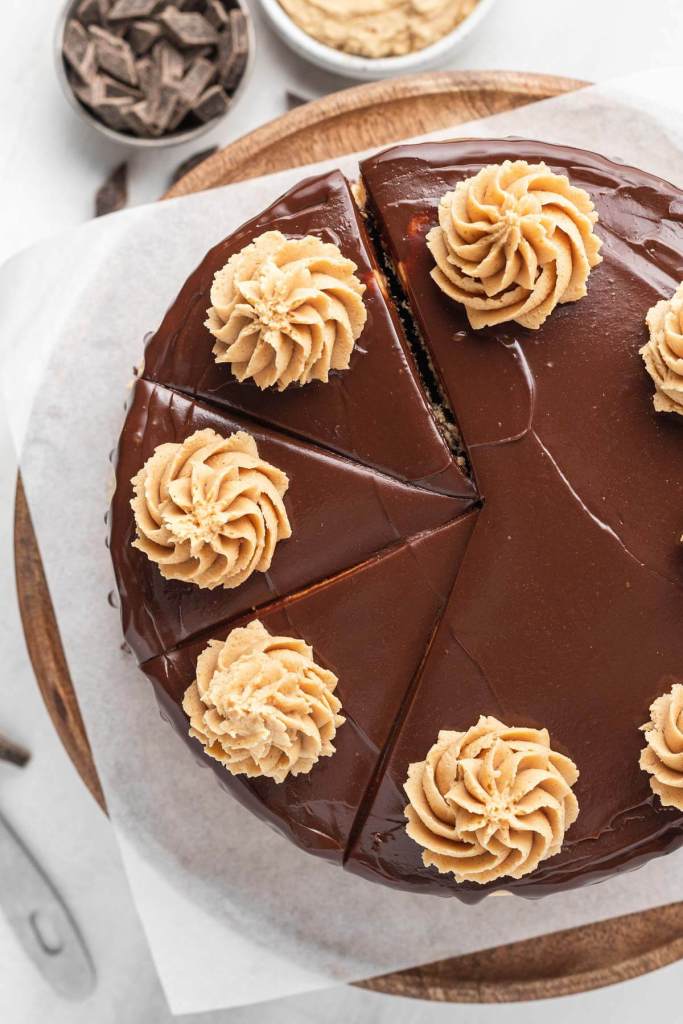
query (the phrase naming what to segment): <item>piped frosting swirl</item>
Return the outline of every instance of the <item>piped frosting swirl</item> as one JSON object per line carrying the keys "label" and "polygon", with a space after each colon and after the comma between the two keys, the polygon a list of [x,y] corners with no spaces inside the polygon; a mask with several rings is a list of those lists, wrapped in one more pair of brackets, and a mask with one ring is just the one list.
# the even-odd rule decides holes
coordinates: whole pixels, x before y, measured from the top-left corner
{"label": "piped frosting swirl", "polygon": [[520,878],[560,851],[565,833],[578,816],[578,804],[572,789],[579,771],[569,758],[551,749],[547,730],[508,727],[493,717],[481,716],[477,724],[465,732],[442,731],[424,761],[411,764],[404,788],[410,802],[405,810],[408,835],[423,848],[422,860],[425,866],[435,866],[440,873],[452,872],[458,882],[471,881],[483,884],[502,877]]}
{"label": "piped frosting swirl", "polygon": [[529,329],[538,329],[558,304],[576,301],[586,295],[589,271],[601,261],[599,250],[602,241],[592,231],[598,217],[588,192],[572,186],[566,176],[554,173],[543,163],[529,165],[526,161],[507,162],[486,166],[442,197],[438,211],[439,225],[430,230],[426,241],[437,264],[431,275],[442,291],[465,308],[471,327],[478,329],[512,320]]}
{"label": "piped frosting swirl", "polygon": [[207,755],[222,763],[234,775],[265,776],[281,784],[288,776],[308,773],[320,758],[330,756],[335,752],[333,741],[337,730],[345,720],[339,713],[342,705],[334,693],[338,681],[336,675],[314,663],[312,648],[302,640],[288,637],[271,636],[260,621],[254,620],[247,627],[233,629],[225,642],[211,640],[198,659],[196,678],[184,694],[183,707],[190,720],[190,735],[200,740]]}
{"label": "piped frosting swirl", "polygon": [[650,709],[651,720],[642,727],[648,744],[641,754],[640,767],[651,775],[650,784],[652,790],[660,799],[663,806],[670,806],[683,811],[683,684],[675,683],[669,692],[656,699]]}
{"label": "piped frosting swirl", "polygon": [[356,264],[344,257],[336,245],[311,236],[291,240],[278,231],[268,231],[231,258],[214,277],[206,325],[216,339],[213,350],[217,363],[228,363],[238,381],[252,379],[262,389],[275,386],[281,391],[293,384],[306,384],[312,381],[328,381],[330,370],[347,370],[354,345],[365,325],[367,312],[362,298],[365,288],[356,275]]}
{"label": "piped frosting swirl", "polygon": [[654,404],[655,410],[662,412],[673,412],[683,415],[683,282],[670,299],[657,302],[647,313],[646,320],[650,335],[649,341],[641,348],[640,352],[647,370],[655,385]]}
{"label": "piped frosting swirl", "polygon": [[131,502],[138,536],[132,544],[157,563],[163,578],[191,582],[202,588],[236,588],[255,571],[266,572],[270,567],[276,544],[292,535],[283,499],[288,487],[288,478],[284,473],[261,458],[254,437],[244,432],[235,432],[226,439],[209,428],[194,433],[182,443],[161,444],[133,479],[134,496]]}

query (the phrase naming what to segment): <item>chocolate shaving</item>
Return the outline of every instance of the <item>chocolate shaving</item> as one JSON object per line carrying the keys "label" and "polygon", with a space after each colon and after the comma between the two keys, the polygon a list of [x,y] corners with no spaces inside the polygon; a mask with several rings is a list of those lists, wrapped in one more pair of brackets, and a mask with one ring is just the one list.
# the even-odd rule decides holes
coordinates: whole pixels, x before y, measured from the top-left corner
{"label": "chocolate shaving", "polygon": [[97,217],[114,212],[123,208],[127,202],[127,163],[123,162],[116,167],[96,193],[95,200],[95,216]]}
{"label": "chocolate shaving", "polygon": [[174,185],[182,178],[212,155],[218,150],[218,146],[214,145],[192,155],[179,164],[173,173],[169,180],[169,187]]}

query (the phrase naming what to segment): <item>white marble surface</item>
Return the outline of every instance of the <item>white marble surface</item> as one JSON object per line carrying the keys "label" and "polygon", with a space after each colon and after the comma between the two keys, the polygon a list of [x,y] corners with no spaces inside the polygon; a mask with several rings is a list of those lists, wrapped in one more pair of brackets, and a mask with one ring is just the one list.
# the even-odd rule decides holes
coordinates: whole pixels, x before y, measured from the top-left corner
{"label": "white marble surface", "polygon": [[[11,565],[4,556],[11,530],[11,466],[4,426],[0,420],[0,644],[2,672],[0,687],[0,730],[24,743],[34,754],[31,764],[21,771],[0,764],[0,807],[38,856],[70,903],[94,956],[98,972],[98,989],[87,1002],[77,1006],[58,1001],[25,959],[4,919],[0,915],[0,1020],[9,1024],[33,1024],[42,1019],[54,1024],[159,1024],[169,1019],[108,826],[72,768],[43,709],[23,647],[12,591]],[[60,3],[55,0],[2,0],[3,23],[0,32],[0,212],[0,259],[53,231],[88,218],[94,192],[108,170],[126,154],[82,125],[59,94],[52,65],[52,26]],[[531,69],[599,80],[643,68],[680,63],[683,16],[682,0],[571,0],[501,0],[482,31],[459,56],[456,67]],[[390,1021],[398,1023],[463,1020],[473,1024],[564,1021],[641,1020],[644,1012],[667,1013],[681,999],[683,964],[605,991],[537,1005],[498,1007],[445,1007],[380,997],[347,988],[226,1013],[179,1018],[184,1021],[248,1024],[267,1021],[292,1022]],[[132,201],[153,200],[163,189],[171,170],[189,153],[213,141],[225,143],[285,110],[285,88],[314,95],[343,85],[298,62],[258,23],[259,58],[251,85],[231,118],[203,143],[153,154],[132,154]]]}

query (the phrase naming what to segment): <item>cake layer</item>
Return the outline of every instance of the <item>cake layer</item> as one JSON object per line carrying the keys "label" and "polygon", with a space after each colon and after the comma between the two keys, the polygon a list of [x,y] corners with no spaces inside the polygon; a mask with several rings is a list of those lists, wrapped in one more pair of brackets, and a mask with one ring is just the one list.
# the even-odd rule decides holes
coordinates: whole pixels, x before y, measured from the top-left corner
{"label": "cake layer", "polygon": [[341,862],[353,822],[412,681],[424,657],[455,578],[478,513],[474,512],[454,522],[401,544],[346,573],[261,610],[257,616],[271,634],[302,638],[313,647],[316,662],[338,675],[337,693],[347,722],[337,731],[334,756],[322,758],[308,775],[290,776],[282,783],[231,775],[222,764],[206,757],[199,742],[189,737],[187,717],[181,707],[183,694],[195,677],[196,660],[210,638],[224,640],[230,630],[223,625],[167,654],[147,662],[143,669],[154,684],[160,703],[202,764],[211,764],[219,781],[250,808],[308,851]]}
{"label": "cake layer", "polygon": [[[384,281],[379,271],[349,187],[339,171],[305,181],[211,250],[185,284],[146,349],[144,375],[151,380],[248,415],[402,479],[451,494],[473,496],[474,488],[446,445],[428,405],[396,312],[383,293]],[[359,278],[366,286],[364,300],[369,318],[355,347],[348,370],[332,374],[328,383],[314,382],[301,387],[291,386],[282,393],[272,387],[262,391],[251,381],[239,384],[226,364],[217,364],[211,351],[215,340],[204,325],[214,274],[258,235],[275,229],[292,238],[311,234],[335,245],[357,265]]]}
{"label": "cake layer", "polygon": [[[669,689],[683,664],[683,590],[637,563],[614,534],[589,513],[537,439],[530,435],[515,444],[479,449],[476,469],[485,500],[450,599],[388,762],[386,772],[349,859],[352,869],[406,888],[476,899],[493,887],[537,895],[606,873],[641,855],[662,852],[683,841],[683,815],[653,800],[648,777],[638,766],[643,737],[638,728],[648,719],[651,702]],[[454,884],[453,877],[422,866],[420,847],[408,837],[405,828],[403,785],[410,762],[423,760],[441,729],[465,731],[482,715],[493,715],[508,724],[548,729],[555,749],[571,757],[581,774],[574,790],[579,800],[580,816],[567,834],[561,852],[521,880],[502,879],[487,886]]]}
{"label": "cake layer", "polygon": [[[683,528],[683,418],[656,413],[652,405],[652,382],[645,372],[638,351],[647,339],[645,314],[658,299],[670,296],[683,278],[683,193],[657,178],[583,151],[520,140],[470,140],[397,147],[368,160],[361,166],[370,205],[462,433],[476,477],[480,447],[512,444],[518,436],[536,435],[588,509],[615,532],[636,561],[679,583],[683,583],[683,551],[678,541]],[[424,238],[436,221],[439,197],[485,165],[507,159],[544,162],[590,193],[598,212],[603,262],[590,275],[587,296],[576,303],[558,306],[537,332],[510,323],[477,331],[470,330],[463,308],[444,295],[429,276],[434,263]]]}
{"label": "cake layer", "polygon": [[[446,523],[466,511],[471,501],[419,489],[240,417],[196,402],[158,385],[137,381],[119,445],[111,524],[111,549],[121,600],[125,638],[141,662],[220,622],[240,616],[252,609],[352,567],[395,542]],[[277,544],[269,573],[256,572],[236,589],[202,589],[191,583],[163,579],[158,566],[130,545],[136,534],[130,502],[132,495],[131,479],[162,442],[181,442],[197,430],[211,428],[225,437],[238,430],[249,432],[256,440],[260,456],[287,474],[290,483],[284,500],[293,536]]]}

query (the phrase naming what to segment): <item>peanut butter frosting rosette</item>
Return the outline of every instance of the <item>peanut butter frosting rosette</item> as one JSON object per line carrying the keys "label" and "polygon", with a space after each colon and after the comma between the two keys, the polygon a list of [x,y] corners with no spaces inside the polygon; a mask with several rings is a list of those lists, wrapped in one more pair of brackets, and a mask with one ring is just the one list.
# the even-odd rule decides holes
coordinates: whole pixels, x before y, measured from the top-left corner
{"label": "peanut butter frosting rosette", "polygon": [[458,183],[454,190],[441,197],[438,213],[439,225],[430,230],[426,241],[437,264],[431,275],[442,291],[465,308],[471,326],[476,329],[511,321],[531,329],[539,329],[558,304],[577,301],[586,294],[589,273],[601,260],[599,253],[601,242],[593,230],[598,217],[588,192],[572,186],[566,176],[553,173],[544,163],[530,165],[525,161],[506,162],[485,167],[474,176]]}
{"label": "peanut butter frosting rosette", "polygon": [[578,804],[572,788],[580,774],[571,760],[551,749],[547,730],[508,727],[493,717],[481,716],[477,724],[464,733],[443,730],[423,762],[411,764],[404,788],[410,802],[406,809],[408,835],[423,848],[424,866],[435,866],[440,873],[452,872],[458,882],[471,881],[483,884],[506,876],[517,879],[533,871],[540,862],[560,852],[565,833],[578,816]]}
{"label": "peanut butter frosting rosette", "polygon": [[196,679],[184,694],[183,707],[190,720],[190,735],[200,740],[207,755],[222,763],[233,775],[264,776],[281,784],[288,776],[308,773],[320,758],[334,755],[333,741],[337,730],[345,720],[339,713],[342,705],[334,693],[338,681],[336,675],[314,663],[312,648],[300,639],[271,636],[260,621],[254,620],[245,628],[235,628],[224,642],[212,640],[198,658]]}
{"label": "peanut butter frosting rosette", "polygon": [[662,805],[683,811],[683,685],[676,683],[669,692],[656,699],[650,709],[651,719],[643,728],[647,744],[641,755],[640,766],[643,770],[651,775],[650,783],[652,791],[660,798]]}
{"label": "peanut butter frosting rosette", "polygon": [[256,571],[266,572],[270,567],[276,544],[292,535],[283,499],[288,487],[288,478],[284,473],[261,458],[254,437],[244,432],[237,432],[225,438],[208,428],[194,433],[182,443],[161,444],[133,479],[134,496],[131,502],[138,536],[132,544],[157,563],[163,578],[187,581],[205,589],[237,587]]}
{"label": "peanut butter frosting rosette", "polygon": [[262,390],[275,385],[281,391],[293,384],[303,385],[313,381],[328,382],[330,370],[347,370],[354,345],[366,324],[367,314],[363,299],[365,288],[356,275],[356,263],[345,258],[337,247],[312,236],[290,240],[278,231],[269,231],[232,257],[214,277],[206,325],[216,340],[213,350],[217,363],[227,363],[240,383],[251,378]]}
{"label": "peanut butter frosting rosette", "polygon": [[669,300],[661,300],[648,311],[646,321],[650,335],[649,341],[639,350],[647,370],[655,385],[654,406],[657,411],[666,412],[673,412],[683,415],[683,282]]}

